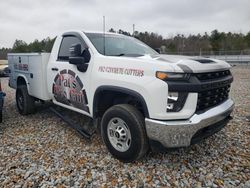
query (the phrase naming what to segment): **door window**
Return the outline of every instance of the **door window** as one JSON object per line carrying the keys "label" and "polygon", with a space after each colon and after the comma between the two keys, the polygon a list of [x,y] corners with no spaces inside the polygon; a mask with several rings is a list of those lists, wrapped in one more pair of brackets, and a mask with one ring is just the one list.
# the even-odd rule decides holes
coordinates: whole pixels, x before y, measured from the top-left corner
{"label": "door window", "polygon": [[69,60],[70,50],[69,52],[70,47],[74,44],[78,44],[80,43],[83,51],[84,48],[82,42],[77,37],[73,36],[67,36],[63,38],[61,44],[59,51],[58,58],[58,60],[65,60],[65,61]]}

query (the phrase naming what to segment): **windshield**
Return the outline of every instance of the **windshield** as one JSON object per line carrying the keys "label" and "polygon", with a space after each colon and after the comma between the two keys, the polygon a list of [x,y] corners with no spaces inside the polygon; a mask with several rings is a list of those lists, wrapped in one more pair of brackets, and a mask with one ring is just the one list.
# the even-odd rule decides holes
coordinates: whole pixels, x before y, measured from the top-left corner
{"label": "windshield", "polygon": [[[148,46],[140,41],[132,37],[129,37],[121,35],[109,34],[105,34],[105,40],[104,38],[104,34],[98,33],[85,33],[86,35],[90,40],[100,54],[108,56],[142,56],[148,54],[150,55],[154,55],[159,54],[158,53]],[[105,42],[105,47],[104,45]]]}

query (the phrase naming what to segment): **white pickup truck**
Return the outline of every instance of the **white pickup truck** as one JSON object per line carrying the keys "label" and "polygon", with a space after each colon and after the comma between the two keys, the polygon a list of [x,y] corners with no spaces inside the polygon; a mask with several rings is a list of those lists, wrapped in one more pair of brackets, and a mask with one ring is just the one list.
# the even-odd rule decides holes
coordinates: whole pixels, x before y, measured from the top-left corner
{"label": "white pickup truck", "polygon": [[230,85],[233,80],[230,70],[230,65],[223,61],[199,57],[193,57],[161,55],[135,38],[113,33],[109,33],[74,31],[69,31],[57,36],[51,53],[17,53],[8,54],[10,72],[9,86],[16,89],[16,97],[17,109],[23,116],[34,112],[34,101],[51,101],[55,104],[88,116],[99,122],[102,137],[105,144],[112,155],[122,161],[129,162],[139,159],[151,148],[156,149],[186,147],[218,131],[227,124],[234,105],[233,101],[229,98]]}

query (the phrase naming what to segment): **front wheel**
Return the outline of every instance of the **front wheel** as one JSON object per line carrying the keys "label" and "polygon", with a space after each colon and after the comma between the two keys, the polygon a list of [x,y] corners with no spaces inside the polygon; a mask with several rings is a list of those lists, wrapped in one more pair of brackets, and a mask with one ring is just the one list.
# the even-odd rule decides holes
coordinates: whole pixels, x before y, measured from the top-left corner
{"label": "front wheel", "polygon": [[19,85],[16,91],[16,103],[18,111],[21,115],[27,115],[33,113],[35,109],[35,99],[31,96],[28,93],[27,87],[24,85]]}
{"label": "front wheel", "polygon": [[148,142],[145,127],[145,122],[143,117],[141,113],[134,107],[130,105],[126,104],[122,104],[120,105],[116,105],[108,109],[103,116],[101,123],[101,133],[103,140],[109,151],[114,157],[124,162],[132,162],[144,156],[148,150]]}

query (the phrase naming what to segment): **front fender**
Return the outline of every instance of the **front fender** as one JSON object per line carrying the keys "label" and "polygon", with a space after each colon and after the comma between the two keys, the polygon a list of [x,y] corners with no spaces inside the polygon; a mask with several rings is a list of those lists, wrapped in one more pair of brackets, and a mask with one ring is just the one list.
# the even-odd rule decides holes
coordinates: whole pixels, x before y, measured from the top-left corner
{"label": "front fender", "polygon": [[110,91],[123,93],[134,97],[142,104],[143,111],[146,117],[149,117],[149,114],[147,104],[143,96],[138,92],[127,88],[116,86],[105,85],[97,88],[94,95],[93,106],[93,111],[92,111],[94,118],[98,102],[100,101],[100,93],[104,91]]}

